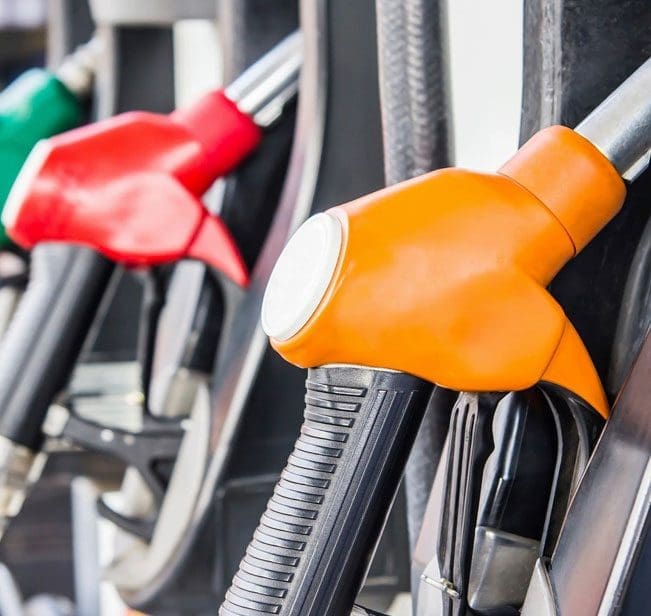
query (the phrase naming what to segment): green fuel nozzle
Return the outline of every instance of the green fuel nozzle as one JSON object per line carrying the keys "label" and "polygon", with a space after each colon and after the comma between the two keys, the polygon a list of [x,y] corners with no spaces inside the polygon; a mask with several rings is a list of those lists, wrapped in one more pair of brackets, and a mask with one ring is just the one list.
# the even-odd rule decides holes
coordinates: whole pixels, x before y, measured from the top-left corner
{"label": "green fuel nozzle", "polygon": [[[97,55],[97,41],[92,40],[68,55],[56,71],[37,68],[26,71],[0,93],[0,212],[4,205],[12,185],[29,153],[38,141],[75,127],[82,123],[84,116],[84,101],[92,87]],[[10,244],[4,227],[0,223],[0,249]]]}

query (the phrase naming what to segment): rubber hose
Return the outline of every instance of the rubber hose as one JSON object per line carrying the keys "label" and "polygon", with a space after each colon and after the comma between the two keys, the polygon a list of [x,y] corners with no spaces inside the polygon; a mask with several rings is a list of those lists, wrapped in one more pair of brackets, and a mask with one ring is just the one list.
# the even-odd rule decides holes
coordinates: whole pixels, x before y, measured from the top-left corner
{"label": "rubber hose", "polygon": [[435,0],[410,0],[404,4],[406,15],[407,41],[406,52],[412,147],[412,160],[411,176],[417,176],[437,168],[449,165],[451,160],[451,141],[448,134],[448,101],[445,70],[443,58],[446,47],[442,22],[442,8],[440,3]]}
{"label": "rubber hose", "polygon": [[377,14],[379,86],[382,112],[382,123],[385,175],[386,184],[391,185],[410,177],[413,164],[413,146],[411,134],[410,107],[408,88],[406,40],[406,16],[403,4],[394,0],[376,0]]}

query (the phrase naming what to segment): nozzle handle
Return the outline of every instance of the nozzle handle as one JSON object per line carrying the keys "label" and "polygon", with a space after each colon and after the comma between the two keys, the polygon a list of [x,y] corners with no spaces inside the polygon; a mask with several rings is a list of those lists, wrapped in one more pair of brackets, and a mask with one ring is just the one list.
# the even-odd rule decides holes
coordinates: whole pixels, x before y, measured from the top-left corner
{"label": "nozzle handle", "polygon": [[303,426],[299,437],[219,612],[220,616],[275,614],[286,616],[339,616],[350,613],[401,478],[412,445],[433,389],[431,384],[416,377],[398,372],[348,366],[328,366],[309,370]]}
{"label": "nozzle handle", "polygon": [[94,318],[114,267],[110,262],[91,250],[67,245],[44,243],[32,250],[30,281],[14,317],[0,344],[0,435],[33,450],[39,449],[42,439],[42,424],[50,404],[67,383]]}

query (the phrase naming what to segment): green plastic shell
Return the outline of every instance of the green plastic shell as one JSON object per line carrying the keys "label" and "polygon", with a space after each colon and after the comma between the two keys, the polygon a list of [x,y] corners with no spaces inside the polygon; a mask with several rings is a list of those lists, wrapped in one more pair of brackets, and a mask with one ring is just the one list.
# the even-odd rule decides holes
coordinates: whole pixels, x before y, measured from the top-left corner
{"label": "green plastic shell", "polygon": [[[78,126],[82,122],[84,111],[81,102],[51,73],[43,69],[31,69],[19,77],[0,94],[0,212],[3,208],[12,185],[29,153],[38,141]],[[0,224],[0,247],[5,246],[9,243],[4,227]]]}

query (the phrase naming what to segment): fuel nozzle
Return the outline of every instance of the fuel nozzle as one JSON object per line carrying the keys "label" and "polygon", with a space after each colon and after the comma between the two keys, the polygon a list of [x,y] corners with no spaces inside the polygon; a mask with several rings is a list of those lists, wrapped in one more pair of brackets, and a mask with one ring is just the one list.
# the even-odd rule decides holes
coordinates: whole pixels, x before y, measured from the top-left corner
{"label": "fuel nozzle", "polygon": [[[625,195],[624,176],[649,149],[648,73],[651,67],[648,62],[576,131],[561,126],[541,130],[494,175],[455,169],[438,170],[313,216],[291,238],[273,270],[263,302],[261,323],[273,346],[288,362],[307,368],[305,424],[220,610],[221,615],[278,613],[287,616],[338,616],[350,611],[399,482],[417,429],[436,386],[459,391],[484,392],[491,406],[508,391],[525,391],[544,381],[586,407],[593,418],[607,417],[608,405],[593,363],[574,327],[545,288],[562,267],[621,209]],[[490,423],[474,421],[464,403],[454,448],[466,444],[469,455],[478,455],[490,436]],[[634,124],[646,134],[617,140],[618,128],[607,118],[624,117],[632,99],[640,101]],[[447,497],[459,503],[476,503],[477,489],[452,472]],[[467,601],[467,587],[455,580],[433,580],[448,602]],[[506,415],[516,423],[527,414],[516,409]],[[498,485],[504,464],[492,472]],[[468,454],[460,456],[461,471],[469,462]],[[508,502],[509,514],[523,505]],[[620,130],[630,130],[625,117]]]}
{"label": "fuel nozzle", "polygon": [[[84,104],[92,89],[100,42],[94,38],[80,47],[64,60],[58,69],[51,71],[39,68],[31,69],[19,77],[0,94],[0,209],[4,206],[7,196],[22,166],[35,144],[39,141],[75,127],[82,123],[84,116]],[[8,242],[4,227],[0,227],[0,247]]]}

